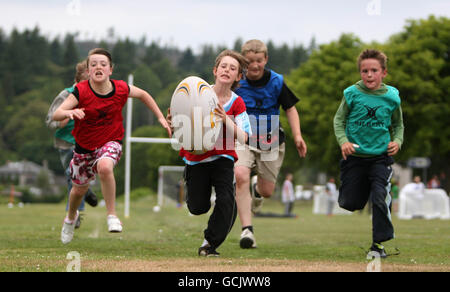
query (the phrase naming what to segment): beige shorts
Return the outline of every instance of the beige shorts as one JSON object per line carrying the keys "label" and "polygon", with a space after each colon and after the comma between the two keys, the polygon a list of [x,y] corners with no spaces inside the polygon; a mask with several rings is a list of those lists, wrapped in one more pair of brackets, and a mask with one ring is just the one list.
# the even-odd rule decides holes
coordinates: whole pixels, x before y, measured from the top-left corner
{"label": "beige shorts", "polygon": [[282,165],[285,153],[285,142],[279,148],[269,151],[260,150],[246,145],[239,145],[236,150],[238,156],[238,160],[234,167],[243,166],[247,167],[256,172],[258,176],[262,178],[271,182],[276,183],[277,177],[280,169]]}

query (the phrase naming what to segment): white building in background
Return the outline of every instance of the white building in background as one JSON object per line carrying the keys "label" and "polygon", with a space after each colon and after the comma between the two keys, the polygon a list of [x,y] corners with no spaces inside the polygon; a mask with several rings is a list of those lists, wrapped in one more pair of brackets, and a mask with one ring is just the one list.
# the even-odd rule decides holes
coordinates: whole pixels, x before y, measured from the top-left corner
{"label": "white building in background", "polygon": [[33,189],[33,193],[35,193],[39,195],[39,191],[36,191],[36,186],[39,176],[44,170],[47,174],[48,182],[55,194],[59,191],[57,179],[53,171],[51,171],[48,167],[47,161],[44,161],[42,166],[30,161],[24,161],[15,162],[9,161],[4,165],[0,166],[0,181],[5,182],[17,182],[17,186],[22,187],[29,187]]}

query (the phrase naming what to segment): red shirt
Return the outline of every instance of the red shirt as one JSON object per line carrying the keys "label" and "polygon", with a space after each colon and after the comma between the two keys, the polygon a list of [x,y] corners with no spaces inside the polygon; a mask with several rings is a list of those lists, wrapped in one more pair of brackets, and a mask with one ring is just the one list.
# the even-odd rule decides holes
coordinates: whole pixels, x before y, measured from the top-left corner
{"label": "red shirt", "polygon": [[89,150],[94,150],[101,147],[106,143],[110,141],[121,141],[124,136],[122,109],[125,105],[129,94],[129,87],[127,83],[121,80],[110,80],[113,86],[113,90],[108,95],[101,95],[93,91],[88,80],[84,80],[76,85],[73,93],[79,102],[78,108],[84,108],[85,117],[82,119],[75,119],[75,125],[72,133],[75,138],[77,144],[83,148]]}

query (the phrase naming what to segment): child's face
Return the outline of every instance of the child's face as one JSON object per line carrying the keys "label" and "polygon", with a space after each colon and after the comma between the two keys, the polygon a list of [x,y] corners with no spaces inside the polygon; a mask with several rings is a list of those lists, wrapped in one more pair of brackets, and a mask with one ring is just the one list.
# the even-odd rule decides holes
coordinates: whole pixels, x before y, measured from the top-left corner
{"label": "child's face", "polygon": [[360,68],[360,73],[362,80],[367,88],[371,90],[375,90],[380,88],[384,77],[387,75],[387,70],[382,68],[380,62],[376,59],[366,59],[361,61]]}
{"label": "child's face", "polygon": [[88,70],[89,74],[89,78],[95,82],[103,82],[109,79],[109,77],[112,73],[112,68],[109,59],[105,55],[99,54],[94,54],[89,57]]}
{"label": "child's face", "polygon": [[247,72],[246,77],[251,80],[256,80],[260,79],[264,75],[264,71],[265,65],[266,65],[268,60],[267,55],[266,57],[264,53],[259,53],[249,52],[245,54],[245,56],[249,62],[248,68]]}
{"label": "child's face", "polygon": [[213,69],[213,73],[215,77],[216,84],[225,84],[231,87],[234,82],[238,82],[241,78],[239,62],[235,58],[228,56],[224,56],[219,63],[219,65]]}

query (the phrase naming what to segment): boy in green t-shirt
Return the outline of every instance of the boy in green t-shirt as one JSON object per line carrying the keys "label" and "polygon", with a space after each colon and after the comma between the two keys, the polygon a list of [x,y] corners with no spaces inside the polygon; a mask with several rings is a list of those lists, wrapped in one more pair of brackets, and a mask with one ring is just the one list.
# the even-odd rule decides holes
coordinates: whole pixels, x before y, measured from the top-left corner
{"label": "boy in green t-shirt", "polygon": [[[55,130],[54,137],[54,147],[58,150],[62,166],[64,170],[64,174],[66,178],[68,189],[68,194],[69,196],[72,187],[72,183],[69,164],[73,157],[73,153],[75,146],[75,139],[72,134],[72,130],[74,129],[74,120],[66,119],[62,121],[53,121],[52,117],[57,108],[59,107],[74,90],[74,86],[61,91],[54,99],[48,111],[45,122],[48,128]],[[76,64],[76,71],[74,80],[75,84],[88,78],[86,61],[85,60]],[[98,203],[98,199],[94,192],[89,188],[83,200],[78,209],[80,212],[85,210],[85,200],[91,207],[96,207]],[[81,224],[81,216],[79,216],[76,223],[75,228],[79,228]],[[66,210],[67,212],[69,204],[67,201]]]}
{"label": "boy in green t-shirt", "polygon": [[[393,173],[391,165],[395,162],[392,157],[399,151],[403,141],[403,124],[399,93],[397,89],[382,83],[383,79],[387,74],[387,58],[381,51],[368,49],[362,52],[357,60],[362,80],[344,90],[344,97],[334,119],[334,131],[341,149],[343,158],[340,163],[341,175],[341,184],[338,201],[341,208],[351,211],[362,210],[370,198],[373,205],[372,226],[373,242],[370,250],[377,253],[384,259],[387,255],[381,243],[394,238],[394,231],[391,219],[391,212],[390,181]],[[392,139],[390,133],[390,128],[392,128]]]}

